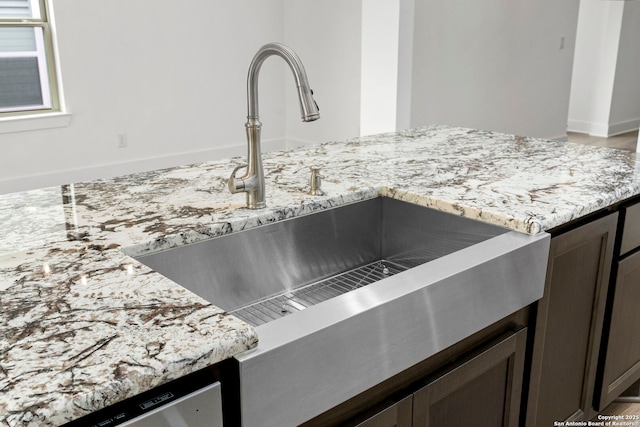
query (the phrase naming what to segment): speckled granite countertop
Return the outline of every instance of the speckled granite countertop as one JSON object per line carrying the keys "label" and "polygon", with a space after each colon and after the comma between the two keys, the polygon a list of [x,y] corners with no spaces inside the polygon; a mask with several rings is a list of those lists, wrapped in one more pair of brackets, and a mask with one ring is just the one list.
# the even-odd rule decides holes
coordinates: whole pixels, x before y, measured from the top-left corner
{"label": "speckled granite countertop", "polygon": [[[268,207],[254,212],[244,208],[244,195],[230,195],[225,185],[232,168],[244,161],[242,157],[109,179],[0,196],[0,399],[0,426],[58,425],[256,346],[256,330],[130,258],[139,255],[379,195],[389,196],[532,234],[552,228],[640,193],[640,166],[635,153],[458,128],[430,127],[264,154]],[[307,196],[310,165],[322,166],[324,196]]]}

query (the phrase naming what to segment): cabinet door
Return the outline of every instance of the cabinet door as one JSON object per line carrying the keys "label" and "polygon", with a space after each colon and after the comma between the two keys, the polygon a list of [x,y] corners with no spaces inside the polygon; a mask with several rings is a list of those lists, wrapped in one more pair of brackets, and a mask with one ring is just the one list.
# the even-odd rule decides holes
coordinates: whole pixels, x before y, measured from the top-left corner
{"label": "cabinet door", "polygon": [[370,415],[360,416],[355,420],[344,425],[344,427],[412,427],[412,412],[413,396],[409,395],[398,401],[387,405],[384,409],[376,409],[369,412]]}
{"label": "cabinet door", "polygon": [[614,213],[552,238],[544,296],[538,303],[532,360],[526,425],[530,427],[554,425],[554,421],[589,419],[594,413],[592,407],[598,354],[601,338],[618,213]]}
{"label": "cabinet door", "polygon": [[620,262],[619,261],[613,296],[613,303],[611,313],[611,318],[604,362],[602,387],[600,393],[599,410],[603,409],[640,378],[640,320],[640,251]]}
{"label": "cabinet door", "polygon": [[468,359],[429,383],[414,394],[414,427],[466,427],[471,425],[482,427],[516,427],[518,423],[526,342],[526,328],[503,339],[496,344]]}

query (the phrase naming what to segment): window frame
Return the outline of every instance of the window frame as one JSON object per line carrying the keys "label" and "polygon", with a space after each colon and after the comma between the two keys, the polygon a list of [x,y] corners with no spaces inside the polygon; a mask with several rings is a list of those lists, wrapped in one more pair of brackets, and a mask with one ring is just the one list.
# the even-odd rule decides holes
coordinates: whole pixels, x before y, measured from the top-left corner
{"label": "window frame", "polygon": [[39,17],[18,17],[14,18],[0,17],[0,28],[41,28],[41,38],[38,31],[35,31],[36,47],[35,55],[20,53],[11,55],[12,51],[2,57],[36,57],[38,61],[38,67],[40,74],[40,86],[42,90],[43,105],[27,106],[16,107],[6,111],[0,110],[0,118],[32,116],[61,112],[60,95],[52,27],[50,17],[49,5],[47,0],[29,0],[30,4],[38,7]]}

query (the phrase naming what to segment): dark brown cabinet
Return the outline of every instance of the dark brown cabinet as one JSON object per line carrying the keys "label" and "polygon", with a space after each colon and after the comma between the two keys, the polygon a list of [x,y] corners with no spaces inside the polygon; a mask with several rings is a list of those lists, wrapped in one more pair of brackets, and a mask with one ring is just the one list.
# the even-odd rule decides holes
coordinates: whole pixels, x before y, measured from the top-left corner
{"label": "dark brown cabinet", "polygon": [[570,421],[585,420],[594,415],[593,402],[596,374],[617,223],[617,213],[613,213],[552,237],[544,296],[538,303],[527,410],[526,425],[530,427],[554,425],[554,421]]}
{"label": "dark brown cabinet", "polygon": [[517,332],[512,332],[493,341],[486,346],[426,380],[414,391],[397,400],[393,400],[385,407],[358,417],[345,425],[352,426],[369,427],[465,427],[470,425],[484,427],[517,427],[519,419],[526,343],[526,327]]}
{"label": "dark brown cabinet", "polygon": [[348,422],[344,427],[412,427],[413,395],[408,395],[396,401],[392,399],[384,402],[380,405],[383,409],[374,409]]}
{"label": "dark brown cabinet", "polygon": [[616,271],[610,290],[610,305],[605,323],[603,350],[601,354],[601,369],[599,385],[599,397],[596,401],[597,410],[602,410],[628,388],[640,379],[640,342],[637,338],[640,334],[640,251],[637,250],[640,245],[640,202],[622,209],[624,215],[621,228],[621,235],[620,255],[615,266]]}
{"label": "dark brown cabinet", "polygon": [[526,342],[526,328],[503,339],[433,380],[414,393],[413,412],[413,427],[465,427],[470,425],[482,427],[517,427],[519,418]]}
{"label": "dark brown cabinet", "polygon": [[605,353],[603,353],[603,378],[598,405],[598,409],[603,409],[640,378],[640,341],[638,337],[640,330],[640,252],[620,261],[616,280],[608,339]]}

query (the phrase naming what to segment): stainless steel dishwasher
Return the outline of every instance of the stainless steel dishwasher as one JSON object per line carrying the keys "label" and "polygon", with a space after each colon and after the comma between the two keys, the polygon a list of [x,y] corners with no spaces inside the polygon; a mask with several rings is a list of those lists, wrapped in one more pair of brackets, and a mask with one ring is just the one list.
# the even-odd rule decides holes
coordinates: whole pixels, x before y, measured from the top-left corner
{"label": "stainless steel dishwasher", "polygon": [[64,427],[118,427],[223,427],[222,411],[221,384],[207,369],[193,374],[180,378],[141,394],[125,400],[69,423]]}

